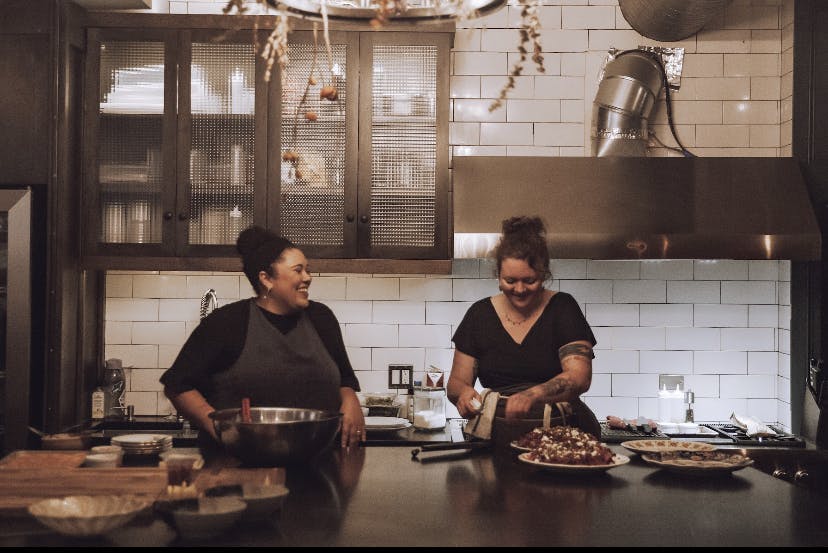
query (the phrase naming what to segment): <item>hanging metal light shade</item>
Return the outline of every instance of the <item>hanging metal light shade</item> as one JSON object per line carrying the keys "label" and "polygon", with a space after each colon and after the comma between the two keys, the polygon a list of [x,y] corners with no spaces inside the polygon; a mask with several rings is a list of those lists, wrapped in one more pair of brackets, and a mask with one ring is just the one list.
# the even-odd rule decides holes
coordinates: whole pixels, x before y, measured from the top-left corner
{"label": "hanging metal light shade", "polygon": [[438,21],[450,19],[472,19],[493,13],[505,5],[507,0],[389,0],[382,1],[370,0],[267,0],[267,4],[283,13],[307,19],[323,19],[323,8],[329,20],[348,21],[367,21],[376,17],[378,9],[385,9],[390,19],[409,22],[424,21]]}

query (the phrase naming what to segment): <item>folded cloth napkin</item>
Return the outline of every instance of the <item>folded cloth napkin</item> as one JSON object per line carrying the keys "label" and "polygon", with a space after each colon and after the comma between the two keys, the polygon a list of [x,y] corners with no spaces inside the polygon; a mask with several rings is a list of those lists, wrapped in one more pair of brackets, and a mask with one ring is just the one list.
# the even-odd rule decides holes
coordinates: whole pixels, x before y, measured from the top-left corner
{"label": "folded cloth napkin", "polygon": [[776,436],[778,434],[774,430],[757,419],[746,415],[732,413],[730,420],[736,426],[746,431],[747,435],[751,437]]}
{"label": "folded cloth napkin", "polygon": [[477,415],[472,417],[465,426],[464,431],[467,435],[486,440],[491,439],[492,427],[500,394],[489,389],[484,389],[481,393],[482,405]]}

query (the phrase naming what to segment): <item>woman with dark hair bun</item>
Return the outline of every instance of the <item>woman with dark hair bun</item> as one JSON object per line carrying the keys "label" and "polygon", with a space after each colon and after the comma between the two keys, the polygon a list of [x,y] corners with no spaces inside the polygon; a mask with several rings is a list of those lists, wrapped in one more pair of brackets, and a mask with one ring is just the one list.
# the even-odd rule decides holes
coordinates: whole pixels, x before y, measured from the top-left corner
{"label": "woman with dark hair bun", "polygon": [[[511,419],[507,425],[519,434],[541,425],[546,405],[565,404],[567,423],[600,437],[600,427],[594,415],[578,397],[590,388],[592,350],[596,340],[577,303],[571,295],[546,289],[543,283],[551,279],[545,226],[541,218],[521,216],[503,220],[501,238],[494,251],[500,294],[479,300],[470,307],[454,334],[455,354],[447,389],[448,396],[463,417],[471,417],[479,412],[483,399],[473,386],[479,377],[481,385],[501,394],[493,431],[498,431],[498,420]],[[521,420],[527,421],[525,425],[513,423]]]}
{"label": "woman with dark hair bun", "polygon": [[177,410],[215,440],[216,436],[209,414],[215,410],[241,407],[242,398],[248,398],[254,407],[300,407],[342,412],[341,445],[345,447],[365,440],[364,419],[357,395],[359,384],[347,356],[339,324],[332,311],[326,305],[309,300],[309,287],[312,280],[307,261],[302,251],[290,241],[257,225],[242,231],[237,240],[237,249],[243,261],[243,270],[255,293],[254,297],[223,306],[202,320],[189,337],[172,366],[161,377],[165,392]]}

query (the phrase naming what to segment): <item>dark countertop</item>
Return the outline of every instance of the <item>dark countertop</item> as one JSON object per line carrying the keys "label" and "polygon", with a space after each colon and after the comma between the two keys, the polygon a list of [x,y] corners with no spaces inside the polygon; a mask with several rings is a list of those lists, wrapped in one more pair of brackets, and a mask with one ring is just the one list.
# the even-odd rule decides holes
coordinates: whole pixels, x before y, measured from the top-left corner
{"label": "dark countertop", "polygon": [[147,516],[104,538],[80,541],[55,535],[30,520],[13,525],[0,524],[0,546],[123,545],[302,546],[672,546],[799,546],[828,544],[828,502],[825,495],[783,482],[751,467],[720,477],[688,477],[654,469],[619,446],[610,446],[616,452],[630,455],[632,462],[604,473],[556,474],[519,462],[514,451],[421,454],[422,461],[412,461],[409,447],[372,447],[335,451],[308,467],[286,470],[289,493],[282,512],[266,524],[240,524],[230,533],[215,540],[181,541],[165,523]]}

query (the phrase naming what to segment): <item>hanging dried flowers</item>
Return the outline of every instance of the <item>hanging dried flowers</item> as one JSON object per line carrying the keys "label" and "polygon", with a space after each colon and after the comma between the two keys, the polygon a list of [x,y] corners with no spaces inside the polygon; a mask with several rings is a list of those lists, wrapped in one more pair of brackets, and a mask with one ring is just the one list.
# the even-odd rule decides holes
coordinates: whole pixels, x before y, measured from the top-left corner
{"label": "hanging dried flowers", "polygon": [[538,11],[540,4],[540,0],[519,0],[521,7],[520,43],[518,49],[520,57],[511,70],[507,80],[498,97],[489,107],[488,111],[491,112],[501,107],[508,94],[515,86],[517,77],[521,75],[529,53],[528,45],[531,41],[532,60],[536,65],[538,73],[545,73],[543,62],[542,50],[540,42],[540,22],[538,16]]}

